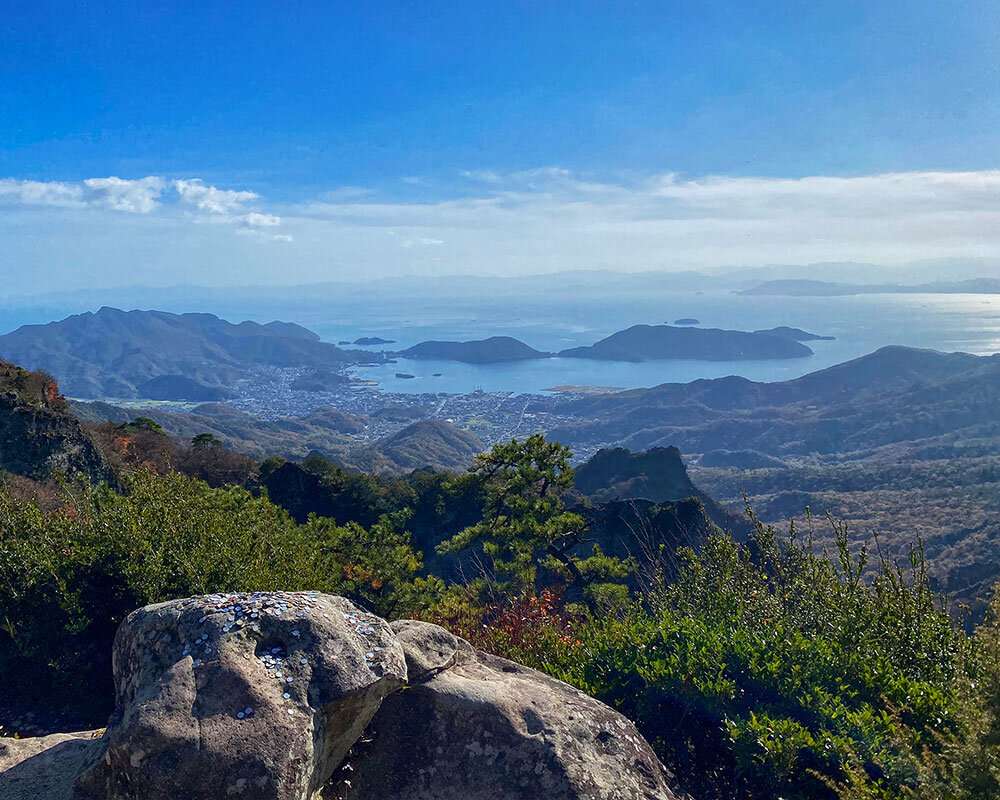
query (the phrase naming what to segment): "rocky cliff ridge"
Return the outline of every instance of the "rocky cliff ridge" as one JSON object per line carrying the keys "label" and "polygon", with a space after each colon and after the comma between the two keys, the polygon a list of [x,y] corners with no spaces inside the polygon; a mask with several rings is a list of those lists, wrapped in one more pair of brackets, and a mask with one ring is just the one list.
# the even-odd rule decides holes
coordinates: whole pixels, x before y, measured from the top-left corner
{"label": "rocky cliff ridge", "polygon": [[47,478],[55,472],[87,474],[93,479],[107,478],[109,474],[106,463],[71,412],[52,377],[44,373],[28,371],[0,360],[0,470],[37,479]]}

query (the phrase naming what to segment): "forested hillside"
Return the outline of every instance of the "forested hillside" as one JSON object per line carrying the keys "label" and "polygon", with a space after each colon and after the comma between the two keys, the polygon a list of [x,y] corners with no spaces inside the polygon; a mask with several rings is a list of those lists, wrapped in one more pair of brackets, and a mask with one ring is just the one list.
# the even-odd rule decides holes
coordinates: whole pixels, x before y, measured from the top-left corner
{"label": "forested hillside", "polygon": [[784,383],[758,383],[735,377],[668,385],[552,405],[552,413],[570,413],[581,421],[546,429],[550,437],[586,449],[620,443],[634,450],[676,445],[691,465],[697,480],[716,500],[739,510],[745,492],[763,521],[782,525],[794,517],[824,544],[833,544],[826,525],[806,521],[807,509],[821,519],[827,511],[849,524],[852,541],[862,543],[876,533],[889,552],[902,556],[915,541],[922,541],[934,587],[981,610],[1000,571],[1000,412],[1000,356],[984,357],[894,347]]}

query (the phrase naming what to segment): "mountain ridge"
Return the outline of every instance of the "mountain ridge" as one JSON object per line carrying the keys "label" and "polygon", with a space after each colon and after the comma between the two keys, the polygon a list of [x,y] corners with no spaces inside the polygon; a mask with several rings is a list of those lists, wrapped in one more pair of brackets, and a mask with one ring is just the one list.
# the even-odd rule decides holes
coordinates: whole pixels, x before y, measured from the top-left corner
{"label": "mountain ridge", "polygon": [[[294,366],[328,369],[371,360],[370,352],[344,350],[320,341],[317,335],[294,323],[273,322],[263,325],[249,321],[234,324],[208,313],[175,314],[152,310],[124,311],[104,305],[98,312],[86,312],[45,324],[26,325],[0,337],[0,356],[33,369],[44,369],[56,375],[68,396],[87,398],[110,397],[141,397],[141,387],[154,378],[172,377],[195,389],[226,388],[254,368]],[[173,395],[167,399],[189,399]]]}

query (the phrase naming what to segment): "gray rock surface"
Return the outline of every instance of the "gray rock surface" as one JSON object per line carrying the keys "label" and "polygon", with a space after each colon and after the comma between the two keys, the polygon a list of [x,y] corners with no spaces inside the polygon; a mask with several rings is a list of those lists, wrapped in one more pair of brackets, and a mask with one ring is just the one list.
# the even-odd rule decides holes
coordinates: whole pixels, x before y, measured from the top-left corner
{"label": "gray rock surface", "polygon": [[415,620],[401,620],[389,624],[403,648],[408,672],[408,680],[411,685],[424,683],[436,674],[460,662],[465,663],[475,659],[476,651],[469,643],[437,625]]}
{"label": "gray rock surface", "polygon": [[100,731],[52,735],[22,739],[0,739],[0,797],[4,800],[71,800],[75,779],[84,771],[100,760],[105,748],[104,742],[100,740]]}
{"label": "gray rock surface", "polygon": [[214,595],[150,606],[132,613],[119,629],[114,646],[116,709],[106,731],[0,741],[0,799],[14,800],[335,800],[676,800],[663,767],[631,723],[605,705],[546,675],[482,652],[438,626],[416,621],[386,622],[340,598],[317,593]]}
{"label": "gray rock surface", "polygon": [[133,613],[120,627],[114,646],[116,709],[108,727],[105,759],[77,781],[78,796],[114,800],[215,800],[235,795],[244,800],[306,800],[320,789],[360,735],[384,697],[402,686],[407,676],[402,650],[387,623],[338,597],[309,593],[273,593],[256,595],[209,596],[145,607]]}
{"label": "gray rock surface", "polygon": [[402,643],[412,675],[410,688],[387,699],[373,720],[368,741],[360,743],[349,758],[351,770],[338,776],[351,784],[333,783],[327,793],[327,799],[374,800],[655,800],[674,800],[666,771],[631,722],[603,704],[557,680],[504,659],[474,650],[468,643],[431,624],[409,621],[392,625]]}

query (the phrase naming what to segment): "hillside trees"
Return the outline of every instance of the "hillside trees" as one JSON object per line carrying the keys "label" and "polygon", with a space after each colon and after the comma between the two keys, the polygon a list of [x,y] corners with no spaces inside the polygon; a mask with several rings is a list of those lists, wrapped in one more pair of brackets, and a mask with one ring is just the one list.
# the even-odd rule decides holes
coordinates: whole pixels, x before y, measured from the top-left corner
{"label": "hillside trees", "polygon": [[483,518],[437,546],[440,553],[458,553],[480,543],[498,576],[506,576],[514,594],[531,594],[535,589],[538,567],[545,567],[577,584],[608,578],[624,578],[630,567],[620,560],[604,556],[597,548],[590,558],[580,558],[571,551],[583,542],[587,527],[582,516],[566,509],[562,495],[573,487],[573,469],[568,465],[572,452],[560,443],[546,441],[542,435],[534,434],[521,441],[513,440],[495,445],[490,452],[479,455],[467,474],[454,482],[456,489],[471,484],[481,487],[483,498]]}

